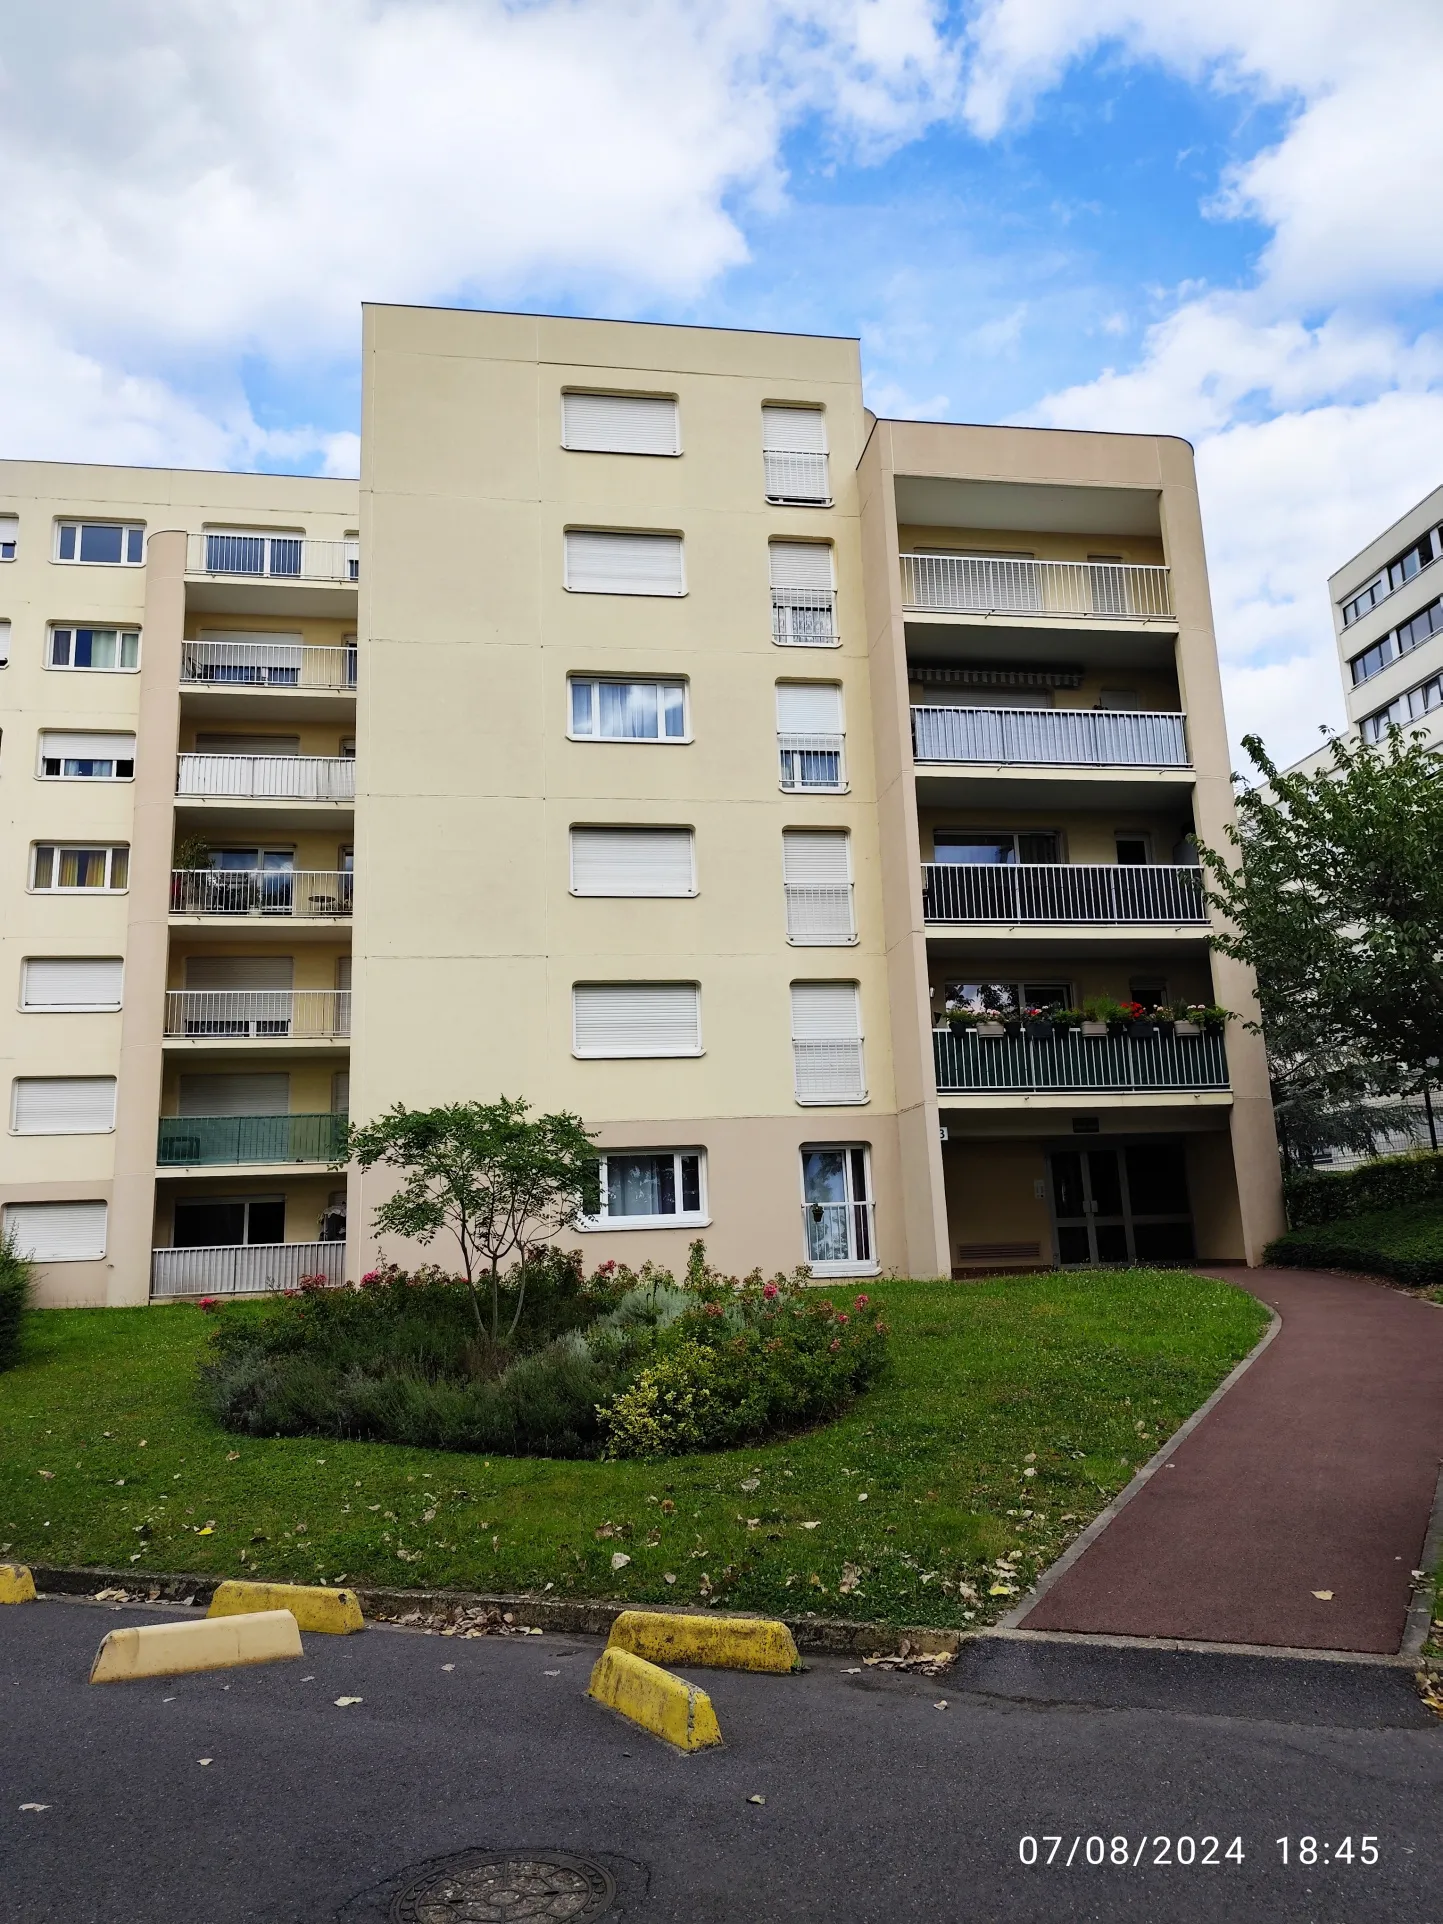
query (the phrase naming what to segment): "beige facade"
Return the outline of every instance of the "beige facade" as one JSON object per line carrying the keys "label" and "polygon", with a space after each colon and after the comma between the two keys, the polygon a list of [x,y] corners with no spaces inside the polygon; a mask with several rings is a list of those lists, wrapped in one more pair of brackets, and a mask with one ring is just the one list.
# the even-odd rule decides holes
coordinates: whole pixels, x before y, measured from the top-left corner
{"label": "beige facade", "polygon": [[[362,482],[14,465],[0,473],[18,542],[0,577],[11,648],[1,675],[8,1121],[0,1201],[41,1256],[45,1301],[76,1304],[282,1285],[311,1267],[356,1276],[380,1253],[369,1226],[380,1187],[331,1167],[338,1117],[501,1093],[581,1114],[608,1158],[604,1217],[580,1234],[589,1257],[679,1264],[697,1234],[726,1267],[814,1265],[820,1275],[947,1274],[1010,1263],[1196,1255],[1256,1261],[1280,1214],[1262,1051],[1236,1021],[1226,1037],[953,1037],[946,1004],[977,984],[1050,985],[1053,1002],[1138,994],[1252,1010],[1247,976],[1209,950],[1184,836],[1220,841],[1229,805],[1226,749],[1190,450],[1174,440],[875,421],[863,408],[855,341],[381,306],[364,313]],[[48,965],[123,958],[121,1005],[77,1006],[105,977]],[[119,886],[92,886],[103,849],[126,850]],[[86,735],[137,736],[112,768]],[[59,645],[93,665],[54,666]]]}

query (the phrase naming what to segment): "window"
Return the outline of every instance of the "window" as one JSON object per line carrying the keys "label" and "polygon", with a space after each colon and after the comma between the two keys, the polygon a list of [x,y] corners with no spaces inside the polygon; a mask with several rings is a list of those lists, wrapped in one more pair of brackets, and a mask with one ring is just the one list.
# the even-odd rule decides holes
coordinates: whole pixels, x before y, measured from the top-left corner
{"label": "window", "polygon": [[48,1078],[16,1078],[12,1090],[11,1130],[18,1135],[43,1135],[104,1133],[114,1130],[117,1080],[114,1076],[86,1077],[71,1076]]}
{"label": "window", "polygon": [[592,1228],[651,1228],[704,1225],[707,1220],[704,1188],[705,1156],[701,1150],[607,1152],[600,1156],[600,1204],[597,1216],[586,1225]]}
{"label": "window", "polygon": [[0,514],[0,562],[6,562],[15,560],[18,548],[18,517],[14,514]]}
{"label": "window", "polygon": [[782,683],[777,685],[777,724],[780,759],[780,786],[787,791],[842,792],[845,788],[843,708],[842,688],[835,683]]}
{"label": "window", "polygon": [[573,989],[573,1051],[578,1057],[611,1058],[693,1057],[701,1054],[700,991],[696,983],[608,983],[604,984],[576,984]]}
{"label": "window", "polygon": [[676,457],[681,451],[679,413],[676,398],[568,391],[562,394],[563,446],[570,450]]}
{"label": "window", "polygon": [[135,735],[66,733],[46,731],[40,735],[39,774],[44,779],[130,780],[134,777]]}
{"label": "window", "polygon": [[122,1003],[123,961],[117,957],[78,957],[48,958],[27,957],[22,966],[21,1008],[28,1011],[87,1012],[119,1010]]}
{"label": "window", "polygon": [[933,831],[934,862],[938,864],[1056,864],[1059,860],[1060,836],[1054,831],[1019,832],[945,828]]}
{"label": "window", "polygon": [[284,1196],[254,1196],[177,1201],[174,1210],[172,1243],[174,1248],[198,1248],[252,1244],[278,1244],[284,1242],[285,1204]]}
{"label": "window", "polygon": [[1443,628],[1443,597],[1439,597],[1350,662],[1353,685],[1359,685],[1378,673],[1393,661],[1410,652]]}
{"label": "window", "polygon": [[664,740],[681,741],[689,739],[685,682],[679,681],[626,681],[574,678],[570,680],[570,734],[577,739],[632,741]]}
{"label": "window", "polygon": [[565,534],[565,586],[570,592],[649,596],[682,596],[685,592],[682,539],[680,535],[570,531]]}
{"label": "window", "polygon": [[1143,705],[1136,689],[1116,687],[1106,687],[1099,690],[1095,706],[1097,710],[1133,712],[1140,711]]}
{"label": "window", "polygon": [[1443,704],[1443,676],[1435,676],[1397,697],[1384,708],[1363,719],[1359,727],[1363,738],[1372,744],[1381,741],[1391,726],[1405,727],[1410,721],[1419,720]]}
{"label": "window", "polygon": [[821,409],[768,404],[762,410],[765,492],[768,500],[779,503],[824,506],[831,504],[825,415]]}
{"label": "window", "polygon": [[873,1207],[870,1188],[867,1146],[858,1144],[814,1144],[801,1148],[802,1206],[807,1260],[817,1275],[872,1274],[877,1270]]}
{"label": "window", "polygon": [[137,566],[143,563],[144,526],[99,522],[61,522],[56,524],[55,559],[60,562]]}
{"label": "window", "polygon": [[1117,831],[1115,835],[1116,858],[1118,865],[1148,865],[1151,860],[1151,847],[1150,838],[1145,832],[1131,831]]}
{"label": "window", "polygon": [[106,1249],[107,1203],[100,1200],[67,1202],[11,1202],[4,1209],[4,1228],[20,1255],[39,1262],[90,1261],[103,1259]]}
{"label": "window", "polygon": [[39,891],[125,890],[128,886],[128,845],[74,847],[36,844],[32,850],[31,889]]}
{"label": "window", "polygon": [[1427,532],[1401,554],[1396,557],[1369,582],[1342,606],[1344,627],[1350,626],[1427,566],[1443,552],[1443,526]]}
{"label": "window", "polygon": [[51,668],[103,671],[129,671],[139,668],[139,631],[80,627],[51,627],[46,665]]}
{"label": "window", "polygon": [[696,894],[693,831],[685,828],[615,827],[572,827],[570,837],[572,894],[593,896],[684,897]]}
{"label": "window", "polygon": [[788,941],[800,945],[845,945],[857,941],[849,853],[849,833],[844,830],[789,830],[783,832],[783,859]]}
{"label": "window", "polygon": [[1071,984],[1051,981],[979,983],[949,981],[944,984],[944,1004],[947,1009],[981,1008],[1003,1017],[1014,1016],[1029,1008],[1068,1008],[1073,1006]]}
{"label": "window", "polygon": [[0,668],[7,666],[9,661],[11,636],[11,623],[8,619],[0,620]]}
{"label": "window", "polygon": [[833,548],[827,543],[774,540],[769,543],[769,573],[773,614],[772,630],[774,643],[789,646],[838,646]]}
{"label": "window", "polygon": [[791,1020],[796,1102],[805,1105],[860,1104],[868,1099],[865,1083],[858,986],[855,982],[798,982],[791,985]]}

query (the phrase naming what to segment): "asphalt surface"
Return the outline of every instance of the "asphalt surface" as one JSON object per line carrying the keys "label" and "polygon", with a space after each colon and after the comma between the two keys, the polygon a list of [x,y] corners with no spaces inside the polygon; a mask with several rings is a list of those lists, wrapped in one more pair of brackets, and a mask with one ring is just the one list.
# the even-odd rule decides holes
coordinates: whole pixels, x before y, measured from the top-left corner
{"label": "asphalt surface", "polygon": [[1443,1310],[1374,1282],[1324,1273],[1265,1268],[1247,1273],[1246,1287],[1281,1313],[1283,1327],[1236,1384],[1021,1622],[1027,1628],[1397,1654],[1443,1459]]}
{"label": "asphalt surface", "polygon": [[[377,1628],[347,1639],[306,1636],[304,1661],[174,1680],[91,1687],[85,1677],[102,1633],[160,1611],[45,1600],[0,1612],[0,1919],[17,1924],[382,1924],[410,1866],[467,1849],[550,1849],[603,1861],[617,1879],[622,1917],[636,1924],[886,1924],[1093,1920],[1291,1920],[1434,1924],[1443,1914],[1443,1735],[1400,1668],[1011,1640],[975,1644],[944,1679],[889,1675],[825,1659],[797,1678],[693,1673],[712,1692],[727,1748],[683,1758],[583,1697],[596,1643],[556,1636],[466,1641]],[[1087,1864],[1088,1838],[1125,1839],[1126,1863]],[[1300,1863],[1302,1837],[1319,1839],[1319,1862]]]}

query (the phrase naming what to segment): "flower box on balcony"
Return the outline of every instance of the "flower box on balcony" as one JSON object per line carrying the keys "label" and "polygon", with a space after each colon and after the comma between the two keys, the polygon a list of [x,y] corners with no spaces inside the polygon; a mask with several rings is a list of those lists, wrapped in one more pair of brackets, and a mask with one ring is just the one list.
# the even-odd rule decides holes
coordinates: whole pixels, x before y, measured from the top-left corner
{"label": "flower box on balcony", "polygon": [[1024,1031],[1029,1041],[1037,1042],[1051,1041],[1054,1031],[1054,1026],[1049,1016],[1027,1020],[1024,1025]]}
{"label": "flower box on balcony", "polygon": [[1159,1033],[1159,1025],[1155,1019],[1144,1018],[1133,1020],[1130,1026],[1130,1031],[1134,1039],[1156,1039]]}
{"label": "flower box on balcony", "polygon": [[975,1032],[981,1038],[992,1040],[1002,1039],[1007,1032],[1004,1024],[999,1021],[978,1022],[975,1026]]}
{"label": "flower box on balcony", "polygon": [[1173,1034],[1178,1037],[1198,1037],[1202,1032],[1201,1026],[1193,1021],[1178,1018],[1173,1025]]}
{"label": "flower box on balcony", "polygon": [[1080,1026],[1082,1036],[1087,1037],[1106,1037],[1110,1032],[1110,1026],[1107,1022],[1088,1019],[1084,1019]]}

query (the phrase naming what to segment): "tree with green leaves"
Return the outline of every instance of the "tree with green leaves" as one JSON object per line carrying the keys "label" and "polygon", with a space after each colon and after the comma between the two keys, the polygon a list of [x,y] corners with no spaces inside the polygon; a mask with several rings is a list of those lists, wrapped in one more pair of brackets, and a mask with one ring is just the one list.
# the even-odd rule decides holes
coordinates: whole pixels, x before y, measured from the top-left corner
{"label": "tree with green leaves", "polygon": [[[599,1168],[593,1140],[578,1117],[566,1112],[532,1117],[524,1100],[503,1098],[493,1103],[466,1102],[413,1111],[398,1103],[377,1120],[348,1129],[342,1160],[355,1160],[364,1171],[378,1165],[402,1172],[398,1188],[374,1211],[374,1226],[428,1245],[444,1228],[456,1237],[480,1335],[484,1334],[478,1274],[489,1272],[490,1298],[489,1337],[493,1345],[500,1340],[500,1271],[506,1260],[570,1227],[599,1207]],[[506,1341],[515,1335],[525,1298],[525,1274],[520,1277]]]}
{"label": "tree with green leaves", "polygon": [[1378,746],[1333,738],[1325,762],[1310,771],[1280,773],[1255,735],[1242,743],[1262,782],[1250,788],[1238,778],[1237,825],[1228,829],[1231,851],[1199,847],[1212,903],[1229,925],[1212,938],[1215,948],[1250,965],[1255,972],[1281,1136],[1289,1159],[1307,1162],[1310,1150],[1334,1143],[1368,1149],[1406,1117],[1401,1098],[1427,1084],[1443,1056],[1443,764],[1418,733],[1408,737],[1395,727]]}

